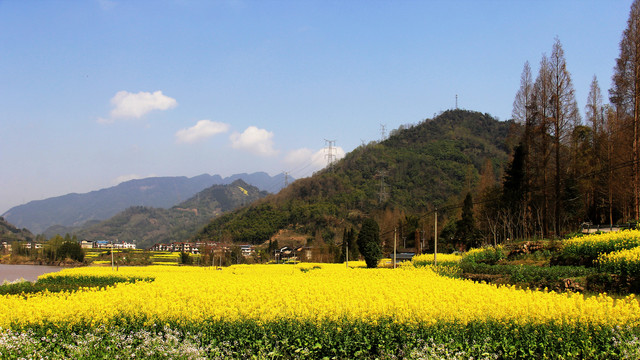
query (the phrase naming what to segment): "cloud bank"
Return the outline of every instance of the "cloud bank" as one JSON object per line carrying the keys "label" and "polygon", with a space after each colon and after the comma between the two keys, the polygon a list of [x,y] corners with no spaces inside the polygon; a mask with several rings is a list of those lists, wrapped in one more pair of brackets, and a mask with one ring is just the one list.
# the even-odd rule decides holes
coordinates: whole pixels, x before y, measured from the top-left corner
{"label": "cloud bank", "polygon": [[260,129],[254,126],[249,126],[244,132],[240,133],[234,132],[230,137],[232,147],[236,149],[241,149],[260,156],[273,156],[279,152],[273,148],[273,138],[274,134],[264,129]]}
{"label": "cloud bank", "polygon": [[194,126],[177,131],[175,135],[177,143],[194,143],[218,134],[226,132],[229,130],[229,124],[207,120],[200,120]]}

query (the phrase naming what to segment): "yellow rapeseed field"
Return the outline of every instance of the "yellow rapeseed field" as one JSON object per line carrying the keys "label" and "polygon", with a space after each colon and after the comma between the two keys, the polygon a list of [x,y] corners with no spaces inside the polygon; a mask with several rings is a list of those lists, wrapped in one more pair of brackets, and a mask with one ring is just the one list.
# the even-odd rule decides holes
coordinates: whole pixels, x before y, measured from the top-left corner
{"label": "yellow rapeseed field", "polygon": [[615,251],[614,252],[601,254],[595,262],[601,269],[615,274],[627,276],[640,276],[640,247],[636,247],[631,249]]}
{"label": "yellow rapeseed field", "polygon": [[[444,254],[438,253],[437,258],[438,263],[459,263],[462,258],[462,255],[456,254]],[[412,259],[413,262],[422,263],[434,263],[434,254],[432,253],[430,254],[425,254],[415,255]]]}
{"label": "yellow rapeseed field", "polygon": [[598,258],[598,263],[611,262],[621,261],[634,262],[640,262],[640,247],[636,247],[636,248],[625,250],[616,251],[611,253],[603,254]]}
{"label": "yellow rapeseed field", "polygon": [[[347,268],[339,264],[299,264],[295,265],[239,265],[217,270],[213,268],[162,266],[140,267],[121,267],[117,273],[122,276],[155,277],[154,282],[122,283],[104,290],[89,289],[72,293],[46,293],[24,297],[11,295],[0,296],[0,327],[6,328],[12,325],[36,325],[45,322],[67,324],[98,325],[125,318],[143,318],[152,321],[198,322],[206,319],[223,320],[253,319],[259,321],[269,321],[284,318],[315,321],[347,319],[359,319],[375,323],[379,318],[392,317],[396,322],[434,324],[442,321],[462,324],[478,320],[511,321],[517,323],[544,323],[567,324],[585,323],[640,326],[640,308],[638,300],[633,297],[619,300],[603,295],[586,298],[578,294],[561,294],[475,283],[471,281],[440,277],[427,268],[402,267],[396,270],[386,269]],[[63,270],[61,274],[110,275],[114,272],[108,267],[90,267]],[[57,276],[57,272],[44,276]]]}
{"label": "yellow rapeseed field", "polygon": [[640,246],[640,230],[635,229],[595,234],[584,236],[579,236],[566,240],[563,242],[565,246],[574,247],[578,247],[587,246],[597,248],[605,247],[609,246],[616,250],[628,249]]}

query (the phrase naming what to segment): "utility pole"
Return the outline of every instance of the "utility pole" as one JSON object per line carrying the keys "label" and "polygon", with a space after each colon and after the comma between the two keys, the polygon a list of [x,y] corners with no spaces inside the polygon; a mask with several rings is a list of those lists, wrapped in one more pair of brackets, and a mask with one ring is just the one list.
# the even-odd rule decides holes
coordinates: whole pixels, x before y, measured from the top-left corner
{"label": "utility pole", "polygon": [[349,259],[349,244],[348,239],[344,239],[345,242],[346,240],[346,251],[345,249],[346,255],[345,253],[346,259],[346,266],[347,270],[349,267],[348,263]]}
{"label": "utility pole", "polygon": [[434,266],[437,265],[437,248],[438,240],[437,223],[437,219],[438,215],[437,210],[437,206],[435,209],[435,216],[434,235]]}
{"label": "utility pole", "polygon": [[393,263],[393,267],[395,270],[396,266],[396,236],[397,228],[398,227],[394,228],[394,246]]}
{"label": "utility pole", "polygon": [[111,258],[112,272],[114,269],[114,253],[113,255],[114,246],[113,239],[111,242]]}

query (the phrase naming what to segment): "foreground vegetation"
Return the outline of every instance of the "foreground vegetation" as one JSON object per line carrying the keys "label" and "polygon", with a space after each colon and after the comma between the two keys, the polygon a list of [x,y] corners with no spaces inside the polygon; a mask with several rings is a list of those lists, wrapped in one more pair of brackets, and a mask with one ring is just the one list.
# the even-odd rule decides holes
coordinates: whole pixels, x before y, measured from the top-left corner
{"label": "foreground vegetation", "polygon": [[[462,254],[437,254],[437,265],[432,254],[419,255],[395,268],[367,268],[364,261],[352,261],[347,264],[298,263],[275,265],[238,265],[222,268],[191,266],[101,267],[75,268],[41,276],[36,283],[6,284],[0,287],[0,358],[16,359],[29,358],[67,359],[71,358],[278,359],[314,358],[445,359],[640,359],[640,302],[635,295],[572,292],[583,283],[605,278],[632,285],[638,278],[640,229],[614,233],[579,236],[563,241],[528,242],[515,245],[474,249]],[[175,264],[176,254],[156,254],[156,258]],[[552,285],[567,282],[575,288]],[[391,262],[383,258],[378,265]]]}
{"label": "foreground vegetation", "polygon": [[604,292],[618,296],[640,293],[640,230],[627,230],[616,232],[588,235],[579,235],[563,241],[556,240],[514,243],[502,246],[473,249],[461,255],[451,254],[438,254],[438,266],[433,266],[434,261],[433,254],[424,254],[413,258],[412,264],[417,267],[428,266],[441,275],[505,285],[513,285],[520,288],[545,289],[562,292],[569,291],[593,294]]}
{"label": "foreground vegetation", "polygon": [[[237,265],[218,271],[213,268],[176,266],[122,267],[115,274],[124,278],[151,278],[155,281],[120,282],[108,287],[22,296],[0,295],[0,358],[50,357],[55,358],[94,357],[191,358],[445,358],[453,359],[482,358],[488,359],[525,358],[638,358],[640,330],[640,304],[634,296],[616,299],[603,295],[586,298],[579,294],[532,291],[439,276],[427,267],[402,266],[397,269],[365,269],[364,263],[350,262],[350,269],[343,264]],[[76,277],[110,277],[115,273],[108,266],[70,269],[41,277],[51,282]]]}

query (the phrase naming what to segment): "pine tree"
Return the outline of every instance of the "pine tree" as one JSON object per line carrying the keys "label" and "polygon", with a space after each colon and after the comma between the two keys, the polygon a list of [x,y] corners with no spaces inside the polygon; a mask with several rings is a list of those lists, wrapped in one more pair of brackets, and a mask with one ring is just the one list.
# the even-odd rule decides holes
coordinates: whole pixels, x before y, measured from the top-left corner
{"label": "pine tree", "polygon": [[358,235],[357,242],[360,253],[363,255],[368,268],[375,268],[382,257],[382,246],[380,238],[380,232],[378,224],[374,219],[368,218],[363,221],[362,227]]}
{"label": "pine tree", "polygon": [[456,231],[455,236],[457,240],[463,242],[468,249],[479,246],[477,242],[478,238],[473,215],[473,201],[470,191],[466,196],[463,203],[461,219],[456,222]]}

